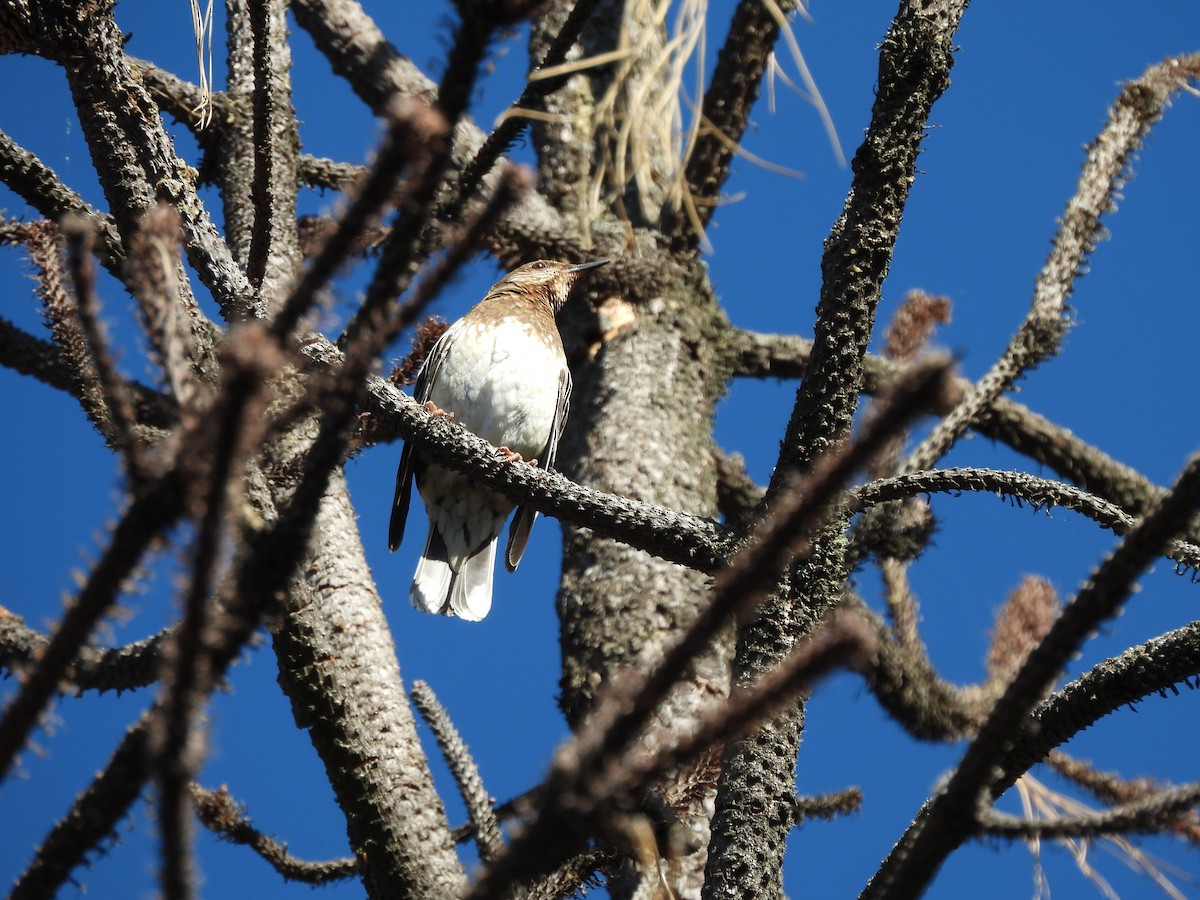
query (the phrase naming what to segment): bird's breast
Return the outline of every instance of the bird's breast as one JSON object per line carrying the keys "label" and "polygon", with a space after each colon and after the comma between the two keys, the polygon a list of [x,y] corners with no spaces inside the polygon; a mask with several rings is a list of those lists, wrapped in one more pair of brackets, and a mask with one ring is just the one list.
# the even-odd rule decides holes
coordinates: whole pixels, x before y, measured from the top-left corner
{"label": "bird's breast", "polygon": [[455,414],[456,420],[480,437],[497,446],[505,446],[527,458],[541,454],[549,439],[558,402],[560,378],[565,362],[557,332],[548,342],[546,333],[510,316],[490,323],[465,327],[450,344],[429,397],[438,406]]}

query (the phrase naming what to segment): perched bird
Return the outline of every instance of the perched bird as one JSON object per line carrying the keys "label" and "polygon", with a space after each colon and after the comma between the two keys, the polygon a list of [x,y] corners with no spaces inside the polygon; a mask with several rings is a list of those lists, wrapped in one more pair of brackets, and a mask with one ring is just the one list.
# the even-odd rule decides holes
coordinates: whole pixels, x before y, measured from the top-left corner
{"label": "perched bird", "polygon": [[[552,466],[568,410],[571,380],[555,319],[579,274],[608,262],[603,260],[575,265],[541,259],[518,267],[494,285],[482,301],[446,330],[433,347],[417,375],[414,397],[432,411],[449,414],[473,433],[501,449],[499,453],[512,462],[523,458],[547,468]],[[394,551],[402,541],[414,476],[429,517],[429,532],[410,592],[411,603],[419,610],[479,621],[490,611],[497,539],[514,504],[502,495],[476,485],[466,477],[421,456],[406,443],[399,465],[389,531],[389,548]],[[510,528],[506,551],[507,570],[516,570],[538,512],[521,505]]]}

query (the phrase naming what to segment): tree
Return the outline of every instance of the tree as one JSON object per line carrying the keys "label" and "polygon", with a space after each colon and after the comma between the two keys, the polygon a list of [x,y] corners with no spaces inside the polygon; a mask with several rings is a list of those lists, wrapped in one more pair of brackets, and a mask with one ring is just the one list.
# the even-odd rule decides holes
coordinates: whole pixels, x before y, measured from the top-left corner
{"label": "tree", "polygon": [[[689,131],[678,98],[694,17],[672,36],[651,4],[462,2],[437,83],[396,50],[355,2],[296,0],[290,5],[229,3],[226,89],[215,95],[131,54],[112,4],[17,3],[0,14],[0,47],[50,62],[69,88],[104,201],[93,205],[24,146],[5,136],[0,171],[32,216],[3,221],[4,242],[25,249],[53,339],[5,321],[1,346],[5,366],[73,397],[120,462],[124,501],[59,622],[44,632],[5,611],[2,658],[19,677],[0,722],[0,763],[8,777],[56,691],[134,691],[145,698],[95,778],[20,867],[17,895],[53,893],[146,794],[164,894],[195,893],[194,824],[247,837],[238,789],[203,788],[206,705],[244,654],[272,655],[296,725],[307,732],[344,821],[353,858],[308,866],[255,837],[288,878],[357,878],[371,896],[450,896],[468,883],[416,724],[346,482],[348,459],[397,455],[374,447],[398,437],[563,521],[560,706],[573,732],[536,791],[512,804],[526,824],[503,839],[487,791],[429,687],[411,690],[459,781],[483,868],[474,895],[500,895],[516,880],[554,897],[601,876],[615,895],[778,896],[787,834],[804,818],[853,810],[857,793],[796,798],[796,766],[810,685],[830,669],[852,667],[890,715],[917,739],[962,742],[963,752],[864,891],[868,896],[917,896],[964,840],[1174,832],[1194,841],[1196,785],[1155,785],[1102,772],[1059,748],[1102,716],[1198,676],[1193,622],[1054,683],[1090,634],[1124,609],[1145,567],[1162,555],[1186,572],[1196,570],[1197,461],[1167,490],[1006,395],[1016,382],[1058,351],[1071,321],[1067,304],[1138,148],[1172,96],[1193,89],[1200,58],[1173,56],[1124,86],[1088,156],[1024,321],[980,379],[956,377],[927,345],[948,301],[914,291],[894,314],[879,356],[867,352],[904,215],[921,184],[916,159],[949,76],[963,3],[902,4],[880,48],[875,98],[844,206],[825,242],[812,340],[735,328],[704,263],[737,150],[787,31],[792,4],[739,3]],[[496,463],[488,446],[407,400],[398,388],[432,334],[418,323],[455,274],[481,249],[506,266],[537,257],[614,259],[562,315],[576,386],[560,474]],[[962,689],[941,677],[926,651],[909,568],[931,551],[932,496],[986,494],[1071,510],[1122,536],[1088,583],[1062,605],[1045,580],[1022,580],[999,613],[982,682]],[[296,29],[304,33],[385,129],[369,167],[302,154],[290,74]],[[781,450],[763,489],[713,439],[718,404],[733,378],[801,378],[788,421],[767,424]],[[527,22],[537,73],[490,136],[466,118],[496,37]],[[90,642],[145,565],[166,569],[180,603],[162,632],[103,652]],[[1024,773],[1043,762],[1102,803],[1103,812],[1034,823],[1004,817],[979,798],[1045,790]],[[1027,471],[949,468],[945,456],[968,430],[1009,447]],[[118,282],[136,303],[139,338],[115,345],[144,354],[155,374],[116,360],[104,327]],[[415,355],[389,380],[373,375],[374,364],[409,326],[417,326]],[[333,214],[304,215],[306,186],[346,193]],[[194,170],[178,153],[162,116],[178,119],[198,143]],[[528,125],[536,177],[504,157]],[[766,259],[745,259],[731,290],[754,290]],[[363,294],[348,310],[328,299],[331,283]],[[771,310],[785,331],[811,327],[790,311]],[[860,590],[866,571],[879,572],[879,591]],[[249,650],[265,627],[271,647]]]}

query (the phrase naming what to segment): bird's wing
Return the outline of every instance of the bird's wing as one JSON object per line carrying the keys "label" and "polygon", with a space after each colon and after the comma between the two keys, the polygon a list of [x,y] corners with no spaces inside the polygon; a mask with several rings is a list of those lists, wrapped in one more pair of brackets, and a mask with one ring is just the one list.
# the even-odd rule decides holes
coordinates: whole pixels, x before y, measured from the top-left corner
{"label": "bird's wing", "polygon": [[396,551],[402,542],[411,495],[413,473],[412,468],[412,446],[406,442],[402,452],[397,472],[395,489],[389,525],[388,543],[390,551]]}
{"label": "bird's wing", "polygon": [[[545,470],[551,470],[556,457],[557,447],[564,429],[569,407],[572,383],[569,371],[565,364],[560,373],[558,394],[556,408],[547,444],[538,457],[539,463]],[[519,506],[516,510],[509,532],[505,555],[505,564],[508,571],[515,571],[523,555],[532,528],[538,514],[532,507]]]}
{"label": "bird's wing", "polygon": [[[397,472],[394,496],[389,526],[389,550],[395,551],[402,542],[411,495],[414,461],[411,443],[405,442]],[[458,323],[454,324],[435,343],[418,372],[414,387],[414,399],[421,404],[427,403],[446,355],[446,351]]]}

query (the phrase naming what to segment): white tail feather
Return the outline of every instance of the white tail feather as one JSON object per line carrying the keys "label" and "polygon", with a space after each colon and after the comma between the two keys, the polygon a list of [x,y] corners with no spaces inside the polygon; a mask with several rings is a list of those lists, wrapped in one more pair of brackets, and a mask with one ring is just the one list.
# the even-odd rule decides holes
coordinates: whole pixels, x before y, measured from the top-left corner
{"label": "white tail feather", "polygon": [[498,540],[494,537],[482,550],[465,561],[451,584],[449,602],[451,611],[465,621],[481,621],[490,610],[492,599],[494,566]]}
{"label": "white tail feather", "polygon": [[410,601],[415,608],[427,613],[459,616],[466,621],[481,621],[490,611],[493,587],[493,574],[497,543],[496,537],[461,564],[458,572],[454,572],[446,556],[445,543],[435,529],[431,527],[410,590]]}
{"label": "white tail feather", "polygon": [[424,612],[436,614],[441,613],[450,614],[447,608],[448,598],[452,586],[453,574],[445,555],[445,545],[433,528],[430,528],[423,553],[420,558],[410,591],[410,601],[415,608]]}

